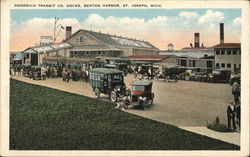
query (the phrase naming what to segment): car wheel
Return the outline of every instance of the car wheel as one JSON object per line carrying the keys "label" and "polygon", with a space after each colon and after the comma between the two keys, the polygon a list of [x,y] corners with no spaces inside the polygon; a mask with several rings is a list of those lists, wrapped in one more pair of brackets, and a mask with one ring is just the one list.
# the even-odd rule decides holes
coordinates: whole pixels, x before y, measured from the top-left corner
{"label": "car wheel", "polygon": [[150,105],[153,105],[153,100],[152,98]]}
{"label": "car wheel", "polygon": [[144,101],[143,104],[143,109],[146,110],[148,109],[149,105],[148,106],[148,101]]}
{"label": "car wheel", "polygon": [[116,102],[117,100],[117,93],[114,91],[113,90],[110,94],[110,98],[112,102]]}
{"label": "car wheel", "polygon": [[126,99],[123,103],[123,105],[124,109],[128,109],[128,106],[129,104],[127,100]]}
{"label": "car wheel", "polygon": [[130,99],[131,99],[131,91],[129,90],[127,90],[126,93],[127,98]]}
{"label": "car wheel", "polygon": [[185,80],[188,81],[190,80],[190,76],[185,76]]}
{"label": "car wheel", "polygon": [[100,98],[100,92],[98,88],[95,88],[94,91],[95,96],[97,99]]}

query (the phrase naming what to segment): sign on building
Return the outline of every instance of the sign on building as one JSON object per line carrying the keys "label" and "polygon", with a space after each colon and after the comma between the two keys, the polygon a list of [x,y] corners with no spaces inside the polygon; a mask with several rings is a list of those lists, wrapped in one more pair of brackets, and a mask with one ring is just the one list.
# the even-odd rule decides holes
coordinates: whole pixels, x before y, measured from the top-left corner
{"label": "sign on building", "polygon": [[40,45],[46,45],[54,43],[53,42],[53,37],[51,36],[41,36],[40,41]]}

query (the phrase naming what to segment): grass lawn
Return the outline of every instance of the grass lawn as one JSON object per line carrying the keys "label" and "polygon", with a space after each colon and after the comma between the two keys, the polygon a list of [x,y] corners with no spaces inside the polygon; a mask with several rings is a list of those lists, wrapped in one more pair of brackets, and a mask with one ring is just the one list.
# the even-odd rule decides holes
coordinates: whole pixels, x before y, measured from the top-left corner
{"label": "grass lawn", "polygon": [[127,113],[113,108],[117,105],[111,103],[61,91],[45,87],[30,84],[11,79],[10,84],[10,149],[13,150],[239,150],[240,147],[204,136],[189,132],[178,128],[174,126],[158,122]]}

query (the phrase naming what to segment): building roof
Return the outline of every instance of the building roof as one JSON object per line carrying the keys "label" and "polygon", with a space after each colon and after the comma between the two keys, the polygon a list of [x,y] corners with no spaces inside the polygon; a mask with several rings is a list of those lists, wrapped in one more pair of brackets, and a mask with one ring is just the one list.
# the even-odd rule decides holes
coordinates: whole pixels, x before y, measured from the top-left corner
{"label": "building roof", "polygon": [[22,60],[23,56],[23,53],[19,52],[16,52],[13,60]]}
{"label": "building roof", "polygon": [[30,47],[24,50],[23,52],[26,53],[26,52],[29,53],[43,53],[57,51],[62,49],[71,48],[74,46],[70,44],[65,42],[61,42],[63,43],[50,44],[48,45],[36,46]]}
{"label": "building roof", "polygon": [[129,47],[144,48],[156,50],[160,50],[154,46],[150,43],[146,41],[137,40],[135,39],[129,38],[113,35],[103,33],[99,32],[90,31],[82,29],[80,29],[65,40],[66,41],[70,39],[80,32],[85,32],[87,33],[96,39],[100,41],[106,45],[113,45],[123,47]]}
{"label": "building roof", "polygon": [[213,48],[240,48],[241,47],[241,43],[223,43],[213,46]]}
{"label": "building roof", "polygon": [[124,60],[128,61],[129,59],[125,57],[108,57],[105,59],[114,60],[119,60],[123,61]]}
{"label": "building roof", "polygon": [[211,48],[203,47],[185,47],[180,50],[196,50],[205,49],[209,49]]}
{"label": "building roof", "polygon": [[144,86],[151,85],[153,82],[149,80],[136,80],[132,82],[131,85],[138,86]]}
{"label": "building roof", "polygon": [[78,50],[85,51],[105,51],[103,50],[112,51],[122,51],[122,50],[116,47],[107,45],[85,45],[81,46],[75,46],[70,50],[75,51],[80,51]]}
{"label": "building roof", "polygon": [[123,72],[117,69],[107,68],[94,68],[89,70],[91,71],[89,72],[95,73],[110,74],[122,74]]}
{"label": "building roof", "polygon": [[140,55],[136,56],[129,56],[128,58],[131,60],[146,60],[144,61],[149,60],[155,60],[159,61],[167,58],[172,57],[172,55],[155,55],[145,56]]}

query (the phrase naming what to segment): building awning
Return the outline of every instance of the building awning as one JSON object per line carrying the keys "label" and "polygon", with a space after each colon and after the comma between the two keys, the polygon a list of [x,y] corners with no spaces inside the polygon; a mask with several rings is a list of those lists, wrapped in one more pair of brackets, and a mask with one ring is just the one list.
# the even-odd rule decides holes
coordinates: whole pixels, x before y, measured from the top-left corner
{"label": "building awning", "polygon": [[34,54],[43,53],[52,52],[64,49],[72,48],[73,46],[71,44],[63,42],[64,43],[49,44],[51,45],[36,46],[30,47],[24,50],[23,53],[36,53]]}
{"label": "building awning", "polygon": [[128,58],[131,60],[137,61],[135,60],[140,61],[160,61],[167,58],[172,57],[172,55],[149,55],[147,56],[140,55],[136,56],[129,56]]}

